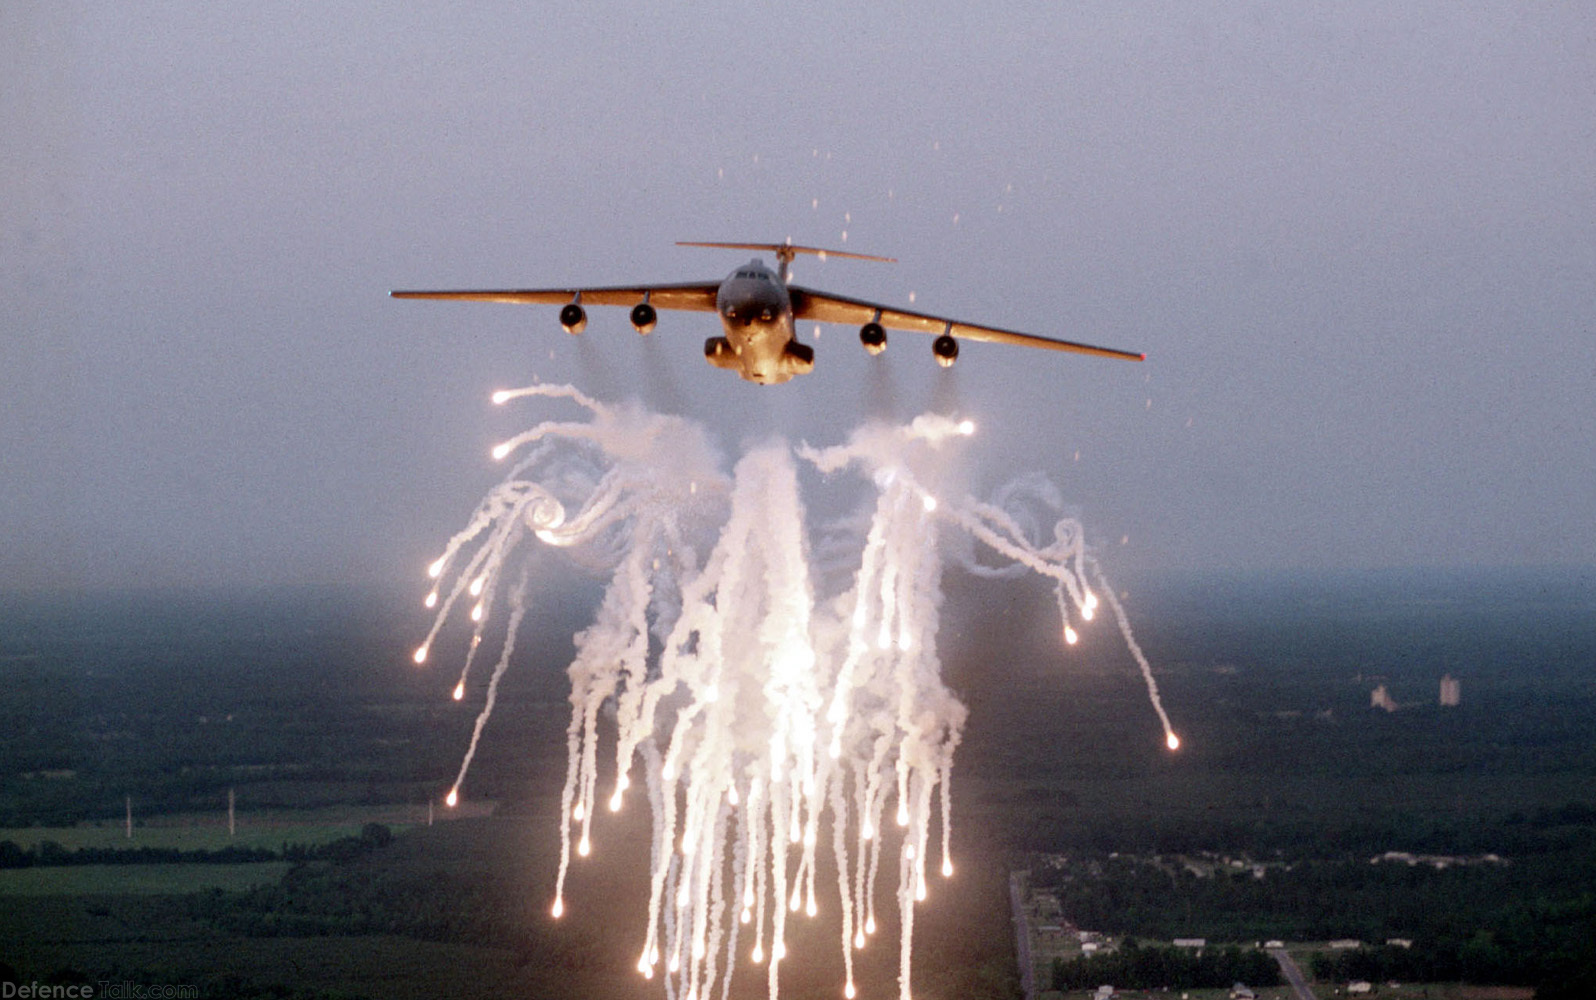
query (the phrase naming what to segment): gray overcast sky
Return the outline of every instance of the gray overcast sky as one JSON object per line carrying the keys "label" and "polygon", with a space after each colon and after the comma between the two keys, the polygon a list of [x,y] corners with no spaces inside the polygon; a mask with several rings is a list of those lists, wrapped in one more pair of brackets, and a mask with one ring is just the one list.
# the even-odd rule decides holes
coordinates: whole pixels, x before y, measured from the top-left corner
{"label": "gray overcast sky", "polygon": [[[552,410],[491,408],[488,392],[532,380],[570,381],[610,399],[631,395],[716,423],[729,447],[777,427],[818,444],[838,441],[862,413],[873,366],[885,368],[904,417],[953,392],[982,425],[975,481],[988,487],[1029,469],[1047,472],[1081,513],[1110,570],[1141,574],[1221,568],[1596,564],[1596,15],[1590,3],[1079,2],[1017,5],[782,3],[341,4],[21,3],[0,5],[0,587],[370,580],[416,574],[499,474],[486,455],[490,443]],[[746,385],[700,360],[711,317],[673,313],[643,342],[618,310],[597,311],[580,341],[559,332],[552,309],[389,301],[387,289],[718,279],[746,255],[672,247],[678,238],[842,244],[900,258],[900,264],[800,261],[799,282],[1049,334],[1149,352],[1142,366],[968,344],[949,385],[922,338],[900,333],[883,359],[865,357],[850,328],[823,332],[816,375],[774,389]]]}

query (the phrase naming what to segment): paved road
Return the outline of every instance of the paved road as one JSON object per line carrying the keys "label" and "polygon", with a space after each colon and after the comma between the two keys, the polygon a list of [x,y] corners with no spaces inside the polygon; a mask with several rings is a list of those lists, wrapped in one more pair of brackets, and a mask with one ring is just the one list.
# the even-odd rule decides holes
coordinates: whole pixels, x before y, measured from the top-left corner
{"label": "paved road", "polygon": [[1016,938],[1017,962],[1020,971],[1022,991],[1026,1000],[1033,1000],[1036,994],[1034,978],[1034,965],[1030,948],[1030,938],[1028,921],[1024,903],[1024,889],[1022,885],[1022,874],[1018,872],[1011,872],[1009,881],[1011,908]]}
{"label": "paved road", "polygon": [[1298,1000],[1318,1000],[1309,987],[1300,969],[1285,949],[1273,949],[1268,949],[1268,953],[1276,960],[1288,982],[1291,986]]}

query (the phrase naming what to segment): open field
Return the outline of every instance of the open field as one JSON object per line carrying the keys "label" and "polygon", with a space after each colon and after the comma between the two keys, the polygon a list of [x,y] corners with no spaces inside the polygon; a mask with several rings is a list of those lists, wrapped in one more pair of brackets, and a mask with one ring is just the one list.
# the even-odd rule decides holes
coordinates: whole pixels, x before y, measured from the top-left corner
{"label": "open field", "polygon": [[360,834],[363,823],[288,823],[271,826],[241,822],[235,836],[229,836],[226,826],[136,826],[129,838],[121,828],[85,826],[0,829],[0,842],[11,841],[26,850],[36,850],[41,843],[52,842],[69,851],[85,848],[132,850],[141,848],[214,851],[232,847],[278,850],[285,844],[316,846]]}
{"label": "open field", "polygon": [[[215,851],[230,847],[278,850],[285,844],[317,846],[345,837],[357,837],[367,823],[381,823],[397,834],[412,825],[425,825],[429,819],[426,805],[348,805],[304,810],[268,810],[237,813],[235,835],[228,834],[226,813],[189,813],[137,818],[129,838],[125,824],[107,820],[66,826],[0,827],[0,842],[12,841],[24,850],[35,850],[43,842],[52,842],[69,851],[82,848],[123,849],[148,848]],[[491,815],[493,802],[464,801],[455,809],[436,808],[432,818],[436,823]]]}
{"label": "open field", "polygon": [[151,895],[185,894],[214,890],[237,892],[279,881],[292,866],[288,861],[245,864],[191,864],[77,865],[0,870],[0,896]]}

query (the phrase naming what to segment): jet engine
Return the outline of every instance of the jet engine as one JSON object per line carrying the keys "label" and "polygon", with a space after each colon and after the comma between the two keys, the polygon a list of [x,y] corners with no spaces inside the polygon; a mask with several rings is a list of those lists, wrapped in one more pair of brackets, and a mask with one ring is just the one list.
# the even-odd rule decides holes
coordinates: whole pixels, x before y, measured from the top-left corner
{"label": "jet engine", "polygon": [[740,363],[735,350],[725,336],[707,338],[704,345],[705,360],[714,367],[725,369],[734,369],[739,367]]}
{"label": "jet engine", "polygon": [[784,352],[786,359],[786,367],[796,374],[804,374],[813,370],[814,364],[814,347],[792,340],[785,345]]}
{"label": "jet engine", "polygon": [[579,305],[571,302],[562,308],[559,315],[559,320],[562,327],[566,332],[574,335],[580,333],[585,329],[587,321],[585,310]]}
{"label": "jet engine", "polygon": [[860,341],[866,351],[872,355],[880,355],[887,347],[887,335],[885,329],[877,322],[872,321],[863,325],[860,330]]}
{"label": "jet engine", "polygon": [[630,315],[630,321],[640,335],[646,335],[654,331],[657,321],[657,313],[654,307],[646,302],[642,302],[632,308]]}
{"label": "jet engine", "polygon": [[957,341],[950,335],[942,334],[933,341],[933,352],[939,365],[945,368],[951,367],[956,360],[959,352]]}

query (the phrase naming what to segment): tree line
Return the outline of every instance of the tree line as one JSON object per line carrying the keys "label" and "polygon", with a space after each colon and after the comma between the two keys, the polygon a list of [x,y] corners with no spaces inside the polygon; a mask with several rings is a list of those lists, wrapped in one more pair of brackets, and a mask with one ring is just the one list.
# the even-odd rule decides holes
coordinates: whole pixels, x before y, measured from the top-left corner
{"label": "tree line", "polygon": [[1138,945],[1134,938],[1127,938],[1118,950],[1070,959],[1055,958],[1052,968],[1052,988],[1061,991],[1087,989],[1106,983],[1132,989],[1224,989],[1238,982],[1254,986],[1275,986],[1281,982],[1278,964],[1265,952],[1233,946],[1198,949]]}

